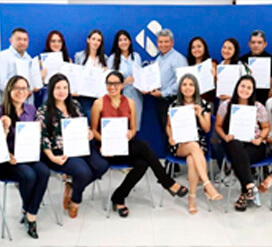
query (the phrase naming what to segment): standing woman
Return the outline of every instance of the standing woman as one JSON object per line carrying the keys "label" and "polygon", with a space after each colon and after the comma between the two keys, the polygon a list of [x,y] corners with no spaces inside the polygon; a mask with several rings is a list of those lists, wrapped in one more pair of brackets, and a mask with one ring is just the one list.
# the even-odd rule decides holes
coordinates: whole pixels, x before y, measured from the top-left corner
{"label": "standing woman", "polygon": [[[46,39],[44,52],[62,52],[64,62],[72,62],[71,58],[69,56],[64,37],[62,33],[56,30],[52,30],[54,31],[49,32]],[[45,85],[39,93],[38,98],[36,95],[35,100],[35,106],[38,107],[44,102],[46,101],[47,97],[47,85]],[[48,69],[44,68],[41,71],[41,75],[43,80],[44,80],[47,74],[47,70]]]}
{"label": "standing woman", "polygon": [[23,76],[13,76],[8,82],[4,95],[3,103],[0,107],[0,115],[4,125],[5,130],[7,134],[7,141],[10,154],[10,161],[0,165],[0,179],[9,179],[18,181],[19,185],[19,190],[23,203],[22,211],[24,216],[21,222],[26,224],[28,234],[34,238],[38,238],[36,219],[36,216],[38,212],[41,201],[45,192],[50,174],[48,167],[43,162],[17,163],[17,162],[14,156],[15,132],[16,122],[21,121],[34,121],[35,119],[36,110],[34,106],[24,103],[28,96],[29,92],[29,83]]}
{"label": "standing woman", "polygon": [[111,69],[116,70],[121,72],[125,78],[124,82],[125,84],[123,91],[123,93],[126,97],[131,98],[135,102],[137,111],[136,116],[137,130],[140,130],[143,107],[143,96],[140,91],[137,90],[133,85],[134,80],[133,75],[132,66],[134,62],[139,66],[141,66],[141,58],[139,54],[133,51],[132,42],[131,38],[128,32],[124,30],[119,30],[116,34],[114,40],[113,46],[111,51],[111,55],[107,62],[108,68]]}
{"label": "standing woman", "polygon": [[[101,68],[105,68],[105,70],[107,66],[106,63],[106,56],[104,53],[104,38],[102,32],[99,30],[92,30],[89,34],[88,36],[85,50],[76,53],[75,56],[75,63],[81,65],[92,68],[93,67]],[[93,103],[94,102],[96,98],[92,97],[83,96],[79,96],[78,99],[82,107],[83,111],[83,113],[87,116],[89,121],[90,121],[90,114]]]}
{"label": "standing woman", "polygon": [[[188,63],[190,66],[199,64],[210,58],[210,56],[208,46],[206,42],[202,37],[198,36],[196,37],[195,37],[189,42],[187,56]],[[211,103],[214,103],[215,95],[215,90],[208,92],[201,95],[202,98]],[[216,79],[216,71],[217,61],[213,59],[212,64],[212,73],[215,79]]]}
{"label": "standing woman", "polygon": [[[41,123],[42,127],[42,143],[43,155],[42,157],[46,164],[53,170],[62,172],[73,177],[72,189],[72,194],[70,198],[69,192],[65,194],[63,204],[64,208],[67,209],[70,217],[76,218],[79,206],[82,200],[82,194],[86,186],[104,174],[108,167],[107,162],[101,158],[94,148],[93,150],[92,148],[91,155],[82,157],[73,157],[69,158],[63,154],[63,142],[61,130],[61,119],[77,117],[82,117],[83,115],[80,110],[80,104],[72,99],[69,83],[67,77],[62,74],[56,74],[50,78],[48,89],[48,99],[46,103],[38,109],[37,118]],[[93,139],[92,131],[89,129],[89,139]]]}
{"label": "standing woman", "polygon": [[199,88],[197,80],[192,74],[185,74],[180,80],[178,88],[178,92],[177,99],[169,106],[172,107],[188,105],[193,105],[194,107],[197,123],[199,141],[195,141],[183,143],[176,143],[172,136],[172,132],[169,115],[167,123],[166,130],[168,136],[168,140],[171,147],[170,150],[174,156],[182,157],[186,157],[186,161],[188,166],[189,194],[189,205],[188,203],[189,213],[193,214],[197,213],[197,209],[195,201],[196,194],[196,190],[199,180],[203,181],[204,191],[210,200],[218,200],[222,199],[222,195],[219,194],[213,186],[210,181],[207,174],[207,166],[204,154],[208,151],[205,135],[210,131],[211,123],[211,109],[209,104],[204,100],[200,98],[199,92]]}
{"label": "standing woman", "polygon": [[118,211],[119,215],[122,217],[128,216],[129,211],[125,204],[125,199],[133,188],[143,176],[148,168],[149,166],[151,168],[158,180],[164,188],[168,190],[170,194],[181,197],[187,194],[188,190],[183,186],[178,184],[171,178],[167,176],[164,169],[155,155],[146,142],[133,139],[136,134],[136,108],[133,100],[122,95],[121,92],[124,86],[124,77],[119,71],[112,71],[106,78],[106,82],[108,94],[101,98],[97,99],[94,103],[92,110],[92,127],[95,139],[98,141],[97,146],[100,146],[101,139],[100,126],[101,117],[128,117],[129,129],[127,135],[129,142],[129,155],[125,156],[118,156],[106,157],[110,164],[131,164],[133,168],[129,172],[120,186],[116,189],[111,198],[113,204],[113,208]]}
{"label": "standing woman", "polygon": [[[236,64],[240,65],[240,68],[241,76],[245,74],[249,74],[251,72],[250,71],[247,65],[239,60],[240,48],[238,41],[234,38],[227,38],[223,43],[221,50],[222,59],[223,59],[220,64],[221,65],[232,65]],[[220,95],[219,98],[221,100],[226,100],[231,98],[227,95]]]}
{"label": "standing woman", "polygon": [[[242,192],[239,198],[235,204],[235,209],[239,211],[245,211],[247,208],[247,201],[253,201],[258,190],[255,185],[252,173],[250,167],[251,164],[258,162],[265,158],[266,152],[266,146],[264,142],[269,132],[269,121],[265,107],[260,103],[256,101],[256,84],[254,78],[249,75],[245,75],[238,80],[233,95],[230,100],[225,100],[220,106],[216,118],[215,129],[223,141],[223,146],[226,154],[231,163],[233,169],[242,187]],[[257,111],[255,127],[255,138],[250,142],[245,142],[235,139],[235,136],[229,134],[229,128],[232,104],[255,106]]]}

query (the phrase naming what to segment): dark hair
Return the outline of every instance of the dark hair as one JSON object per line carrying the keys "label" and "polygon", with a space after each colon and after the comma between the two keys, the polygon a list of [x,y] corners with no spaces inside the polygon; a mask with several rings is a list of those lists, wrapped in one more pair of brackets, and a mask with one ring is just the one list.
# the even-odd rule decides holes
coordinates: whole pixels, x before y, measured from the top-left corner
{"label": "dark hair", "polygon": [[113,75],[119,78],[120,82],[123,83],[124,83],[124,76],[118,71],[111,71],[106,77],[105,82],[107,83],[109,77]]}
{"label": "dark hair", "polygon": [[14,75],[16,76],[11,77],[8,82],[5,89],[4,94],[2,106],[3,114],[8,116],[11,118],[12,126],[15,126],[17,120],[18,122],[19,120],[19,119],[16,113],[15,107],[14,106],[12,102],[11,93],[11,92],[14,88],[15,84],[20,80],[24,80],[26,83],[28,88],[29,88],[29,84],[26,78],[22,77],[24,76]]}
{"label": "dark hair", "polygon": [[233,56],[231,58],[230,64],[237,64],[239,60],[240,48],[238,41],[234,38],[228,38],[224,40],[223,44],[224,46],[224,43],[228,41],[229,42],[233,44],[235,50]]}
{"label": "dark hair", "polygon": [[195,65],[196,63],[196,59],[192,54],[192,46],[194,41],[198,40],[203,44],[204,48],[204,52],[202,61],[204,61],[209,58],[210,58],[210,56],[207,43],[206,42],[202,37],[198,36],[196,37],[194,37],[189,43],[188,47],[187,56],[188,64],[191,65]]}
{"label": "dark hair", "polygon": [[47,35],[45,47],[45,52],[52,52],[52,49],[50,47],[50,42],[54,34],[58,35],[60,38],[62,42],[61,53],[62,51],[63,56],[63,60],[67,62],[71,61],[70,60],[67,49],[64,37],[61,32],[57,31],[58,30],[54,30],[52,31]]}
{"label": "dark hair", "polygon": [[250,39],[250,41],[253,36],[256,37],[256,36],[259,37],[263,38],[263,39],[266,43],[266,36],[264,31],[260,30],[254,30],[251,34]]}
{"label": "dark hair", "polygon": [[248,105],[255,105],[256,99],[256,83],[254,78],[250,75],[243,75],[238,81],[233,92],[233,94],[230,100],[230,103],[228,104],[227,113],[224,119],[223,124],[223,128],[226,134],[229,130],[229,124],[231,112],[231,108],[232,104],[239,104],[238,88],[242,81],[245,80],[249,80],[251,81],[253,86],[253,90],[252,94],[249,98],[248,101]]}
{"label": "dark hair", "polygon": [[14,33],[18,32],[22,32],[28,34],[28,31],[27,33],[26,29],[19,27],[14,29],[13,29],[11,34],[13,35]]}
{"label": "dark hair", "polygon": [[177,105],[183,105],[185,104],[184,100],[184,96],[181,91],[180,89],[182,84],[185,79],[190,79],[193,83],[195,88],[195,92],[193,96],[194,102],[196,104],[201,105],[200,91],[197,79],[193,74],[187,73],[180,78],[178,87],[177,100]]}
{"label": "dark hair", "polygon": [[57,73],[50,78],[48,86],[48,98],[46,103],[47,109],[47,116],[48,120],[47,125],[46,127],[50,137],[52,136],[55,128],[52,124],[57,121],[58,122],[60,121],[60,117],[59,117],[57,108],[55,103],[54,92],[55,87],[58,82],[64,80],[67,82],[69,91],[68,96],[65,100],[64,102],[66,106],[68,112],[71,117],[73,117],[78,116],[74,104],[70,91],[70,85],[67,77],[61,73]]}
{"label": "dark hair", "polygon": [[130,41],[131,43],[129,47],[129,56],[130,54],[133,61],[134,59],[132,43],[132,40],[129,34],[126,30],[119,30],[116,34],[114,40],[113,46],[112,47],[111,54],[115,54],[114,61],[112,69],[119,70],[119,68],[121,60],[121,50],[118,45],[119,39],[121,35],[125,35]]}
{"label": "dark hair", "polygon": [[[104,38],[102,32],[100,30],[96,30],[96,29],[90,32],[88,36],[88,39],[90,39],[92,35],[96,33],[100,35],[101,37],[101,43],[97,51],[97,54],[96,54],[99,58],[99,62],[104,66],[106,66],[106,64],[104,50]],[[89,57],[90,53],[90,48],[88,42],[87,42],[85,50],[85,56],[84,60],[82,64],[85,65]]]}

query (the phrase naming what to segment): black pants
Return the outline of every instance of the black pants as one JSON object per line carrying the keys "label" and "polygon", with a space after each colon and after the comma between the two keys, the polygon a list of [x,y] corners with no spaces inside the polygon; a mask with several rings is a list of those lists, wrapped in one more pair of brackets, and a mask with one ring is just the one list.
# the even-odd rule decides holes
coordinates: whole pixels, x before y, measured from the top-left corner
{"label": "black pants", "polygon": [[159,183],[161,183],[164,188],[168,189],[176,182],[166,174],[164,169],[161,165],[159,161],[154,153],[150,148],[146,142],[137,140],[131,140],[129,143],[129,156],[120,156],[108,157],[106,158],[110,164],[129,164],[133,167],[127,175],[119,187],[115,191],[112,196],[112,202],[119,204],[124,204],[125,199],[129,194],[132,189],[143,176],[148,168],[149,167],[151,168],[157,178]]}
{"label": "black pants", "polygon": [[242,190],[243,193],[247,192],[246,185],[254,182],[251,170],[250,165],[260,161],[265,158],[266,152],[265,144],[263,142],[261,145],[257,146],[251,143],[248,143],[242,142],[238,140],[233,140],[227,143],[223,141],[223,146],[227,156],[230,160],[234,171],[241,184]]}

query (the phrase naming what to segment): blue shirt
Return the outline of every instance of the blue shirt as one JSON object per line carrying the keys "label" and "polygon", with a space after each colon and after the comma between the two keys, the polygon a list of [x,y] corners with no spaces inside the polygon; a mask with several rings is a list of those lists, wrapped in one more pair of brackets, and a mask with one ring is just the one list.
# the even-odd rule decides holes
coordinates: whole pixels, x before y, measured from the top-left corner
{"label": "blue shirt", "polygon": [[161,82],[162,86],[160,90],[162,94],[162,97],[172,96],[177,94],[177,83],[176,72],[176,68],[181,67],[188,66],[187,59],[173,48],[169,51],[169,52],[163,55],[161,54],[157,57],[156,61],[158,62],[160,70],[161,78]]}
{"label": "blue shirt", "polygon": [[2,103],[3,98],[3,94],[8,81],[11,77],[17,74],[16,69],[16,59],[31,61],[31,59],[30,55],[26,52],[25,51],[22,57],[11,45],[9,48],[4,50],[0,52],[0,102]]}

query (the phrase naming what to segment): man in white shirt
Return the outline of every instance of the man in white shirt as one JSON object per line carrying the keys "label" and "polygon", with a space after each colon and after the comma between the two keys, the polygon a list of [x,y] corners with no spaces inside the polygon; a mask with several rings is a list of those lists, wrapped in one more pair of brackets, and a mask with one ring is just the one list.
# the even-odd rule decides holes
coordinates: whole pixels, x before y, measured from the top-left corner
{"label": "man in white shirt", "polygon": [[[2,104],[4,91],[8,81],[11,77],[17,74],[16,65],[16,61],[17,59],[31,62],[31,58],[27,51],[26,51],[28,47],[29,43],[29,39],[28,34],[26,30],[22,28],[15,28],[12,32],[12,34],[9,40],[10,42],[10,47],[0,52],[0,104]],[[29,103],[33,104],[33,100],[32,91],[37,91],[37,89],[32,89],[31,87],[30,96],[32,96],[28,99],[28,103]]]}

